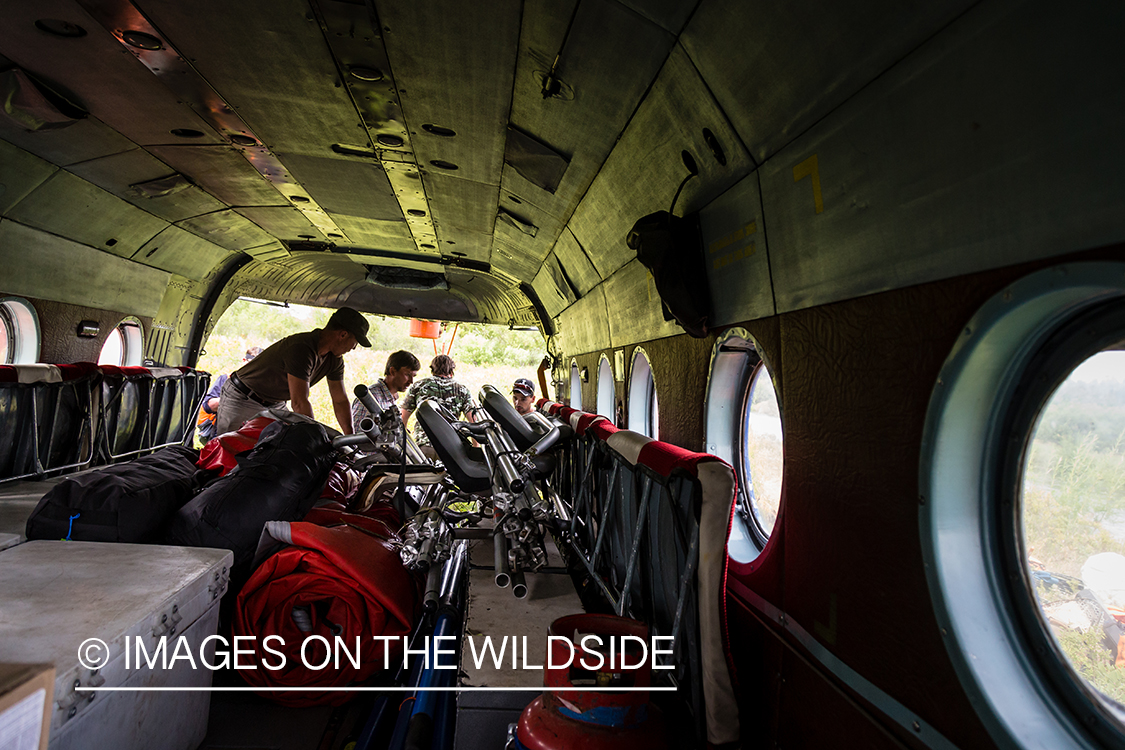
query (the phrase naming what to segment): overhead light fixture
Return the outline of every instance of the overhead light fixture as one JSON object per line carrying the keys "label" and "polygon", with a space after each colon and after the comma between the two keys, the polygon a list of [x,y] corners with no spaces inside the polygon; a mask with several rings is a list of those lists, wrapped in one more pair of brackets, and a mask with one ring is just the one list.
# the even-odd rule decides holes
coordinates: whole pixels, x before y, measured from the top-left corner
{"label": "overhead light fixture", "polygon": [[243,134],[229,134],[229,140],[234,144],[239,146],[248,147],[258,146],[259,142],[251,136]]}
{"label": "overhead light fixture", "polygon": [[98,321],[92,320],[84,320],[79,322],[77,329],[77,336],[83,338],[96,338],[100,333],[100,325]]}
{"label": "overhead light fixture", "polygon": [[349,69],[349,74],[356,79],[367,82],[376,82],[384,79],[384,73],[379,69],[374,67],[354,66]]}
{"label": "overhead light fixture", "polygon": [[156,51],[163,48],[163,42],[158,38],[145,32],[134,30],[128,30],[121,33],[121,38],[124,42],[133,47],[149,51]]}

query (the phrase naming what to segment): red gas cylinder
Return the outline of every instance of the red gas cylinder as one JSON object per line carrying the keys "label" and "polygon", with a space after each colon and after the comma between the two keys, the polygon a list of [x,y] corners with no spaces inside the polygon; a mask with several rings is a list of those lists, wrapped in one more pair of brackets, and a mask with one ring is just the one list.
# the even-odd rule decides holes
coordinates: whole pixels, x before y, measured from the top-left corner
{"label": "red gas cylinder", "polygon": [[[645,659],[640,643],[648,650],[648,627],[641,622],[613,615],[579,614],[556,619],[549,628],[548,660],[544,673],[545,692],[524,710],[518,724],[516,745],[519,750],[627,750],[635,749],[656,750],[669,747],[663,716],[657,707],[650,704],[648,690],[598,692],[599,687],[651,687],[651,652]],[[579,691],[550,689],[582,687],[588,685],[592,689]]]}
{"label": "red gas cylinder", "polygon": [[409,336],[417,338],[438,339],[441,337],[441,325],[439,321],[429,321],[425,320],[411,319],[409,322]]}

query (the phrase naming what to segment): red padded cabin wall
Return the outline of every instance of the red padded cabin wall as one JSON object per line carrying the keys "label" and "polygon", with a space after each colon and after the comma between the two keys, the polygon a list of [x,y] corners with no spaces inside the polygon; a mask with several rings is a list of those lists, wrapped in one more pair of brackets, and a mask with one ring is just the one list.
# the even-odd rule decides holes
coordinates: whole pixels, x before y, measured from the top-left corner
{"label": "red padded cabin wall", "polygon": [[[769,737],[768,747],[897,747],[918,743],[911,731],[890,720],[801,647],[774,622],[768,624],[744,593],[747,589],[781,611],[842,662],[961,748],[994,747],[958,680],[935,619],[924,573],[919,527],[919,464],[925,415],[938,372],[968,320],[986,300],[1013,281],[1048,264],[1033,263],[883,293],[777,316],[775,338],[764,320],[745,324],[779,374],[785,435],[785,470],[781,514],[767,549],[751,565],[730,565],[728,623],[740,681],[745,738]],[[1123,259],[1125,253],[1118,248],[1071,255],[1064,260]]]}

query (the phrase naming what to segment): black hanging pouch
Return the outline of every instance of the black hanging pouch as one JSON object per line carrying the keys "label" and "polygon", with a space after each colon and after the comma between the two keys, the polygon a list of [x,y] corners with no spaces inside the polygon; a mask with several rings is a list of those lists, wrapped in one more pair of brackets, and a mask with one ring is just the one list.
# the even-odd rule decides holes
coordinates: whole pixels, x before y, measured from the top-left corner
{"label": "black hanging pouch", "polygon": [[28,520],[26,530],[27,539],[66,539],[82,541],[141,543],[156,541],[172,514],[187,502],[211,474],[200,471],[196,465],[197,452],[181,446],[170,446],[143,457],[64,479],[43,496]]}
{"label": "black hanging pouch", "polygon": [[708,334],[711,302],[706,272],[704,253],[697,214],[679,217],[666,211],[658,211],[637,221],[627,236],[627,245],[636,252],[637,259],[651,272],[662,303],[665,320],[676,320],[687,333],[696,338],[703,338]]}

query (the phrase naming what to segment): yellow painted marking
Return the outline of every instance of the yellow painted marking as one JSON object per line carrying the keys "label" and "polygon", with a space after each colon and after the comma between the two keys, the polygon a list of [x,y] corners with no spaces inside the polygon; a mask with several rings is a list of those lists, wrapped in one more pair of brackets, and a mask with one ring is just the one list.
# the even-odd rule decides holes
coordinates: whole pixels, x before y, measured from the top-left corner
{"label": "yellow painted marking", "polygon": [[814,620],[814,631],[829,645],[835,645],[837,636],[837,597],[835,593],[829,595],[829,618],[828,626],[822,623]]}
{"label": "yellow painted marking", "polygon": [[714,269],[718,270],[732,263],[752,256],[756,251],[755,243],[751,240],[747,245],[716,258],[713,262]]}
{"label": "yellow painted marking", "polygon": [[818,162],[817,155],[815,154],[810,157],[793,168],[794,182],[798,182],[805,177],[811,177],[814,198],[815,212],[818,214],[823,211],[823,201],[818,169]]}
{"label": "yellow painted marking", "polygon": [[713,254],[735,242],[756,233],[756,221],[751,221],[743,227],[712,242],[709,246],[709,252]]}

